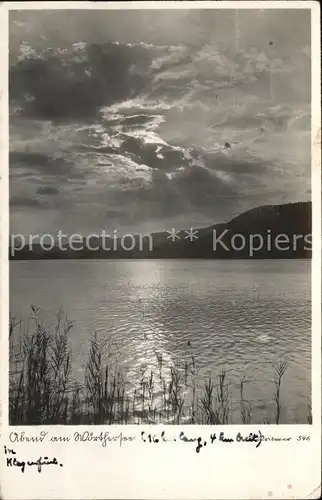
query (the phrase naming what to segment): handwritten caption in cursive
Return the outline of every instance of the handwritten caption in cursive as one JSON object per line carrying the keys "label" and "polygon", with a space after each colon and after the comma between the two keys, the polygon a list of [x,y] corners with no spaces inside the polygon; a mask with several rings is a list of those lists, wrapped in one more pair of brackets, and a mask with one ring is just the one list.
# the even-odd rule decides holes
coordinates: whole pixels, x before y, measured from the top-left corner
{"label": "handwritten caption in cursive", "polygon": [[[75,432],[71,435],[53,435],[46,431],[41,431],[35,435],[29,435],[25,432],[10,432],[9,437],[10,443],[22,444],[37,443],[73,444],[99,443],[104,448],[112,444],[117,444],[121,447],[125,444],[129,444],[135,442],[139,442],[144,445],[155,444],[173,443],[193,445],[196,453],[200,453],[200,450],[208,445],[219,445],[235,443],[248,444],[253,445],[255,449],[259,448],[263,443],[276,443],[296,441],[297,442],[306,442],[310,441],[310,435],[300,435],[296,437],[266,436],[261,431],[245,433],[240,432],[228,435],[224,431],[213,429],[217,432],[209,432],[208,436],[204,437],[196,435],[191,435],[191,431],[182,431],[175,432],[171,429],[164,430],[153,433],[139,430],[138,435],[127,435],[123,432],[119,432],[114,434],[109,431],[103,431],[99,432],[89,431]],[[27,467],[36,467],[39,473],[42,471],[44,466],[64,466],[55,457],[41,456],[35,460],[21,460],[17,458],[16,453],[12,448],[4,446],[4,449],[7,460],[7,467],[20,467],[23,473]]]}
{"label": "handwritten caption in cursive", "polygon": [[35,460],[23,460],[18,458],[15,450],[4,445],[4,454],[7,455],[6,460],[6,467],[15,467],[20,468],[21,473],[24,473],[27,467],[36,467],[39,474],[42,472],[44,466],[58,466],[63,467],[63,464],[58,462],[58,460],[54,457],[50,459],[46,456],[43,457],[41,456]]}
{"label": "handwritten caption in cursive", "polygon": [[[293,437],[266,437],[259,429],[258,433],[250,433],[243,435],[240,431],[233,437],[228,436],[223,432],[210,433],[208,441],[200,437],[189,436],[182,430],[176,438],[167,438],[165,431],[161,431],[160,435],[148,433],[141,431],[141,440],[145,443],[156,443],[173,441],[172,442],[180,441],[186,443],[195,443],[195,452],[199,453],[201,449],[209,444],[220,443],[253,443],[257,449],[263,442],[291,442]],[[310,441],[310,436],[298,436],[296,441]]]}

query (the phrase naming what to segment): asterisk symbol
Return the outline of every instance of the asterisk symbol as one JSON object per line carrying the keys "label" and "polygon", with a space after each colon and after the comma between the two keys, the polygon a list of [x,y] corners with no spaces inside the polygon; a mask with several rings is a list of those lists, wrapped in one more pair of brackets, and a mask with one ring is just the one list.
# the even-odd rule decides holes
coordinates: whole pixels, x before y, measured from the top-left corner
{"label": "asterisk symbol", "polygon": [[190,230],[186,230],[184,231],[186,234],[185,239],[190,239],[191,243],[194,239],[198,239],[197,232],[198,234],[198,230],[193,230],[193,228],[190,228]]}
{"label": "asterisk symbol", "polygon": [[180,239],[179,232],[181,231],[176,231],[173,227],[171,231],[165,231],[170,234],[169,235],[168,237],[167,235],[167,239],[172,239],[173,243],[177,238],[179,240]]}

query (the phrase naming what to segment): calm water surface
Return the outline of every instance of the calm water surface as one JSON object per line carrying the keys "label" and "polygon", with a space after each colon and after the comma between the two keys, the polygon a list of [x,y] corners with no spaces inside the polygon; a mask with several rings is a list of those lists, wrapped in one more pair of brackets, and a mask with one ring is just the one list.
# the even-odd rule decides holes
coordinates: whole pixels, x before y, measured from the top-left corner
{"label": "calm water surface", "polygon": [[301,260],[225,261],[198,260],[192,261],[66,261],[26,261],[10,263],[10,311],[23,318],[30,317],[30,303],[39,305],[46,321],[52,321],[58,309],[62,308],[75,323],[70,335],[75,373],[82,381],[91,334],[95,332],[103,339],[111,338],[129,380],[139,379],[142,368],[157,368],[157,355],[161,355],[167,364],[179,359],[190,361],[194,355],[201,380],[209,374],[216,376],[223,369],[227,369],[230,382],[232,406],[238,405],[239,395],[238,380],[245,373],[249,381],[245,386],[245,398],[252,402],[253,421],[262,422],[270,413],[274,416],[274,405],[270,403],[274,391],[272,363],[285,358],[289,364],[282,389],[283,410],[282,423],[307,423],[307,405],[311,392],[311,329],[310,296],[310,262]]}

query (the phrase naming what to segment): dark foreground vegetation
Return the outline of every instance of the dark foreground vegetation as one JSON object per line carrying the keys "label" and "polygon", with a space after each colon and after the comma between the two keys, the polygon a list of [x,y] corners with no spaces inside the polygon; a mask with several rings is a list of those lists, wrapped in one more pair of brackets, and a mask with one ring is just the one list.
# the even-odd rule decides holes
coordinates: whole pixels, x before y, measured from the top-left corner
{"label": "dark foreground vegetation", "polygon": [[[171,365],[166,365],[160,354],[156,353],[156,369],[143,371],[139,381],[135,387],[126,379],[126,374],[111,355],[109,345],[99,341],[96,335],[92,335],[83,384],[73,378],[70,347],[68,335],[72,325],[62,313],[58,314],[56,324],[52,327],[45,326],[36,307],[32,306],[34,328],[30,331],[26,330],[21,322],[10,316],[9,328],[10,356],[10,374],[9,419],[11,425],[104,424],[161,423],[184,424],[252,424],[252,408],[250,403],[244,396],[245,377],[241,377],[239,387],[240,396],[238,401],[232,402],[230,395],[230,384],[225,371],[221,371],[216,379],[208,378],[204,380],[201,389],[197,377],[198,370],[193,356],[190,363],[177,361]],[[275,388],[267,404],[273,403],[274,415],[267,415],[263,423],[280,424],[282,406],[281,393],[283,377],[287,369],[287,362],[281,361],[273,367]],[[312,423],[311,408],[308,404],[308,422]],[[232,414],[238,405],[238,419],[233,419]]]}

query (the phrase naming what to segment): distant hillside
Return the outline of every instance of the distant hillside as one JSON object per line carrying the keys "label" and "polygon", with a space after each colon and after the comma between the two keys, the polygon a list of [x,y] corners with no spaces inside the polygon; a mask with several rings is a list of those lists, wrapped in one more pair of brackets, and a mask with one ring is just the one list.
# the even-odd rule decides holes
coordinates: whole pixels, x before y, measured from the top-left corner
{"label": "distant hillside", "polygon": [[[153,258],[161,259],[212,258],[219,259],[231,258],[235,259],[242,258],[311,258],[311,202],[300,202],[290,204],[265,206],[257,207],[238,216],[226,223],[219,224],[195,230],[197,238],[190,241],[188,232],[183,230],[177,233],[178,238],[173,241],[169,238],[169,233],[151,233],[151,239],[154,245],[150,251],[148,237],[141,240],[139,235],[135,235],[135,245],[132,251],[124,249],[120,238],[114,241],[110,239],[105,239],[105,250],[101,240],[90,239],[90,245],[99,249],[91,250],[87,248],[76,250],[69,248],[63,250],[57,247],[50,250],[43,249],[39,244],[33,246],[32,251],[26,246],[12,256],[9,247],[9,256],[10,260],[41,259],[132,259]],[[131,237],[123,242],[127,248],[131,246]]]}

